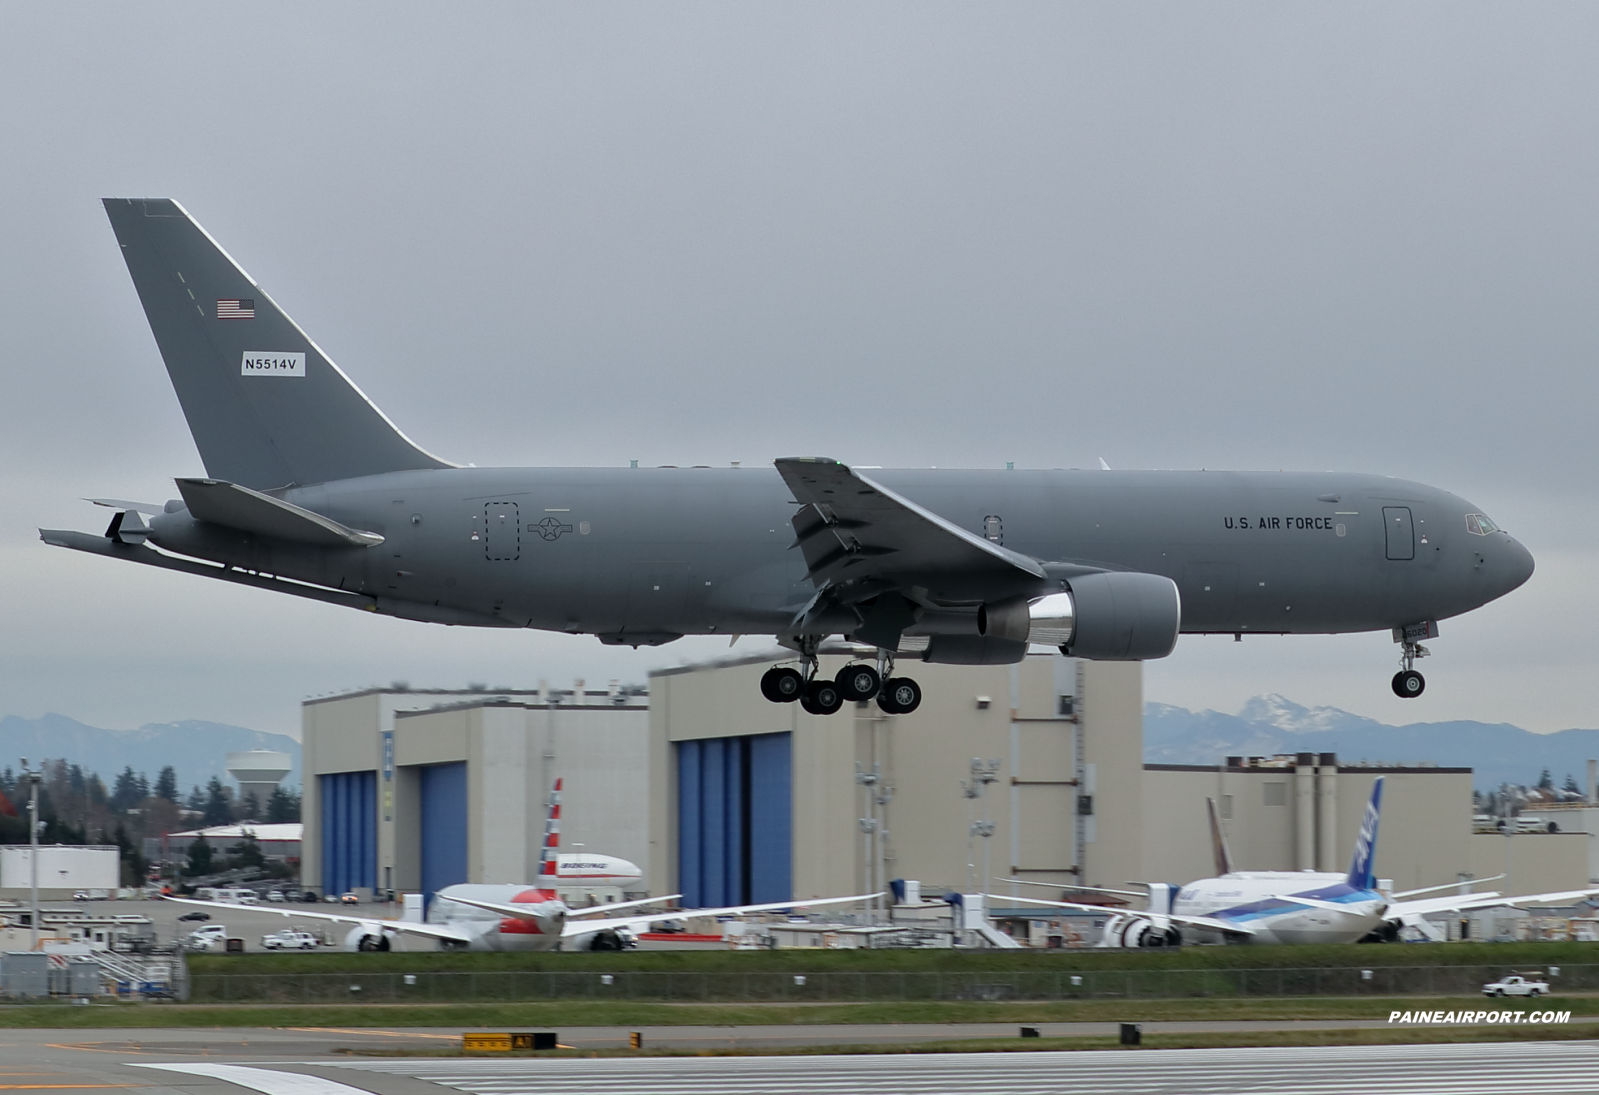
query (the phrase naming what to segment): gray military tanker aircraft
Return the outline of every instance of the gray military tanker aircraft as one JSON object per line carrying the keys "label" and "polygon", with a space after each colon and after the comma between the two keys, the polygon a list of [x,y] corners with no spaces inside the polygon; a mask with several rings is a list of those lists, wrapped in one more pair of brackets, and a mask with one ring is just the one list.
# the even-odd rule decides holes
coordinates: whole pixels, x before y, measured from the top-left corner
{"label": "gray military tanker aircraft", "polygon": [[[901,659],[973,665],[1016,662],[1036,643],[1087,659],[1138,660],[1167,656],[1181,633],[1333,633],[1390,630],[1402,653],[1392,689],[1402,697],[1420,696],[1425,682],[1414,666],[1443,619],[1475,609],[1525,583],[1534,568],[1530,553],[1468,502],[1440,489],[1376,475],[1188,471],[863,469],[816,456],[777,459],[774,468],[481,468],[456,466],[412,444],[174,200],[107,199],[104,205],[209,477],[176,480],[181,499],[155,505],[96,498],[117,510],[104,535],[41,529],[46,543],[418,621],[594,634],[604,643],[651,647],[689,635],[772,634],[797,657],[762,678],[766,698],[827,715],[847,700],[875,700],[890,714],[915,710],[922,691],[894,669]],[[828,680],[817,676],[817,650],[833,635],[875,651]]]}

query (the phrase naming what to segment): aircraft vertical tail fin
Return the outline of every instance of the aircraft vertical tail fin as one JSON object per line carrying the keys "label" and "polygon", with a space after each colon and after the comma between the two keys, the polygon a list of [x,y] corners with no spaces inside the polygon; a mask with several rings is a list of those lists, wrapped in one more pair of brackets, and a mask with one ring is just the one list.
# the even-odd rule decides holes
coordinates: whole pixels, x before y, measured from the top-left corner
{"label": "aircraft vertical tail fin", "polygon": [[558,855],[561,811],[560,796],[563,782],[562,778],[557,778],[549,797],[547,817],[539,863],[537,883],[542,889],[555,890],[558,879]]}
{"label": "aircraft vertical tail fin", "polygon": [[1363,816],[1346,882],[1350,887],[1358,889],[1373,889],[1375,884],[1373,866],[1377,841],[1384,777],[1378,776],[1374,783],[1372,794]]}
{"label": "aircraft vertical tail fin", "polygon": [[206,470],[211,477],[262,490],[396,471],[450,466],[418,448],[397,429],[175,200],[104,198],[105,208]]}
{"label": "aircraft vertical tail fin", "polygon": [[1216,876],[1224,876],[1232,873],[1234,869],[1230,851],[1220,824],[1216,803],[1214,799],[1206,797]]}

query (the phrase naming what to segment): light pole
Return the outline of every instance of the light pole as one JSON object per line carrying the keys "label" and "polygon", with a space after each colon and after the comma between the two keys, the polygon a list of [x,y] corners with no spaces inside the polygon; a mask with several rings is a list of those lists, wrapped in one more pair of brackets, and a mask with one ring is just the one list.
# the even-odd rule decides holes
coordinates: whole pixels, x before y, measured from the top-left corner
{"label": "light pole", "polygon": [[[866,816],[859,818],[859,827],[863,835],[863,872],[865,883],[864,893],[873,893],[875,869],[874,865],[875,839],[878,828],[874,790],[881,778],[879,765],[874,763],[871,772],[866,772],[861,763],[856,761],[855,780],[865,791]],[[875,896],[868,901],[869,922],[875,923],[877,910]]]}
{"label": "light pole", "polygon": [[39,942],[39,920],[38,877],[39,833],[38,800],[39,786],[42,781],[42,773],[29,768],[27,758],[22,758],[22,768],[21,779],[30,785],[29,818],[30,846],[31,948],[37,950]]}
{"label": "light pole", "polygon": [[[987,802],[983,800],[982,819],[971,820],[973,800],[982,800],[986,787],[997,780],[1002,761],[998,759],[983,760],[975,757],[970,762],[970,780],[961,781],[962,792],[968,801],[968,893],[986,892],[989,869],[989,839],[996,828],[987,815]],[[982,885],[975,889],[971,883],[975,867],[972,844],[972,836],[981,836],[984,840],[983,848],[984,856]]]}

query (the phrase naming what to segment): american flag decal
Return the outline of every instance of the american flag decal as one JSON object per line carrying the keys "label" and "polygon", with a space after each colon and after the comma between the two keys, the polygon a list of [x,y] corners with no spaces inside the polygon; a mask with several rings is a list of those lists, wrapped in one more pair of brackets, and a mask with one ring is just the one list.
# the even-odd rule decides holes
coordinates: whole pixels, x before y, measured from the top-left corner
{"label": "american flag decal", "polygon": [[538,872],[541,880],[545,879],[554,880],[558,872],[557,852],[559,844],[560,822],[560,795],[563,779],[557,778],[549,799],[549,810],[546,823],[544,843],[540,855],[540,862]]}
{"label": "american flag decal", "polygon": [[253,299],[219,299],[216,303],[216,314],[218,319],[251,319],[255,317],[255,303]]}

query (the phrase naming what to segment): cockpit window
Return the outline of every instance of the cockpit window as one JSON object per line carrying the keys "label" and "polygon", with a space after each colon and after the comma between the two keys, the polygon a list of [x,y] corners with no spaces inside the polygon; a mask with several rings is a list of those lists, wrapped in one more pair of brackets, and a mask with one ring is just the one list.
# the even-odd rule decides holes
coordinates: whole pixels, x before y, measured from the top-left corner
{"label": "cockpit window", "polygon": [[1498,526],[1486,516],[1481,514],[1467,514],[1465,519],[1468,532],[1475,535],[1485,535],[1499,530]]}

